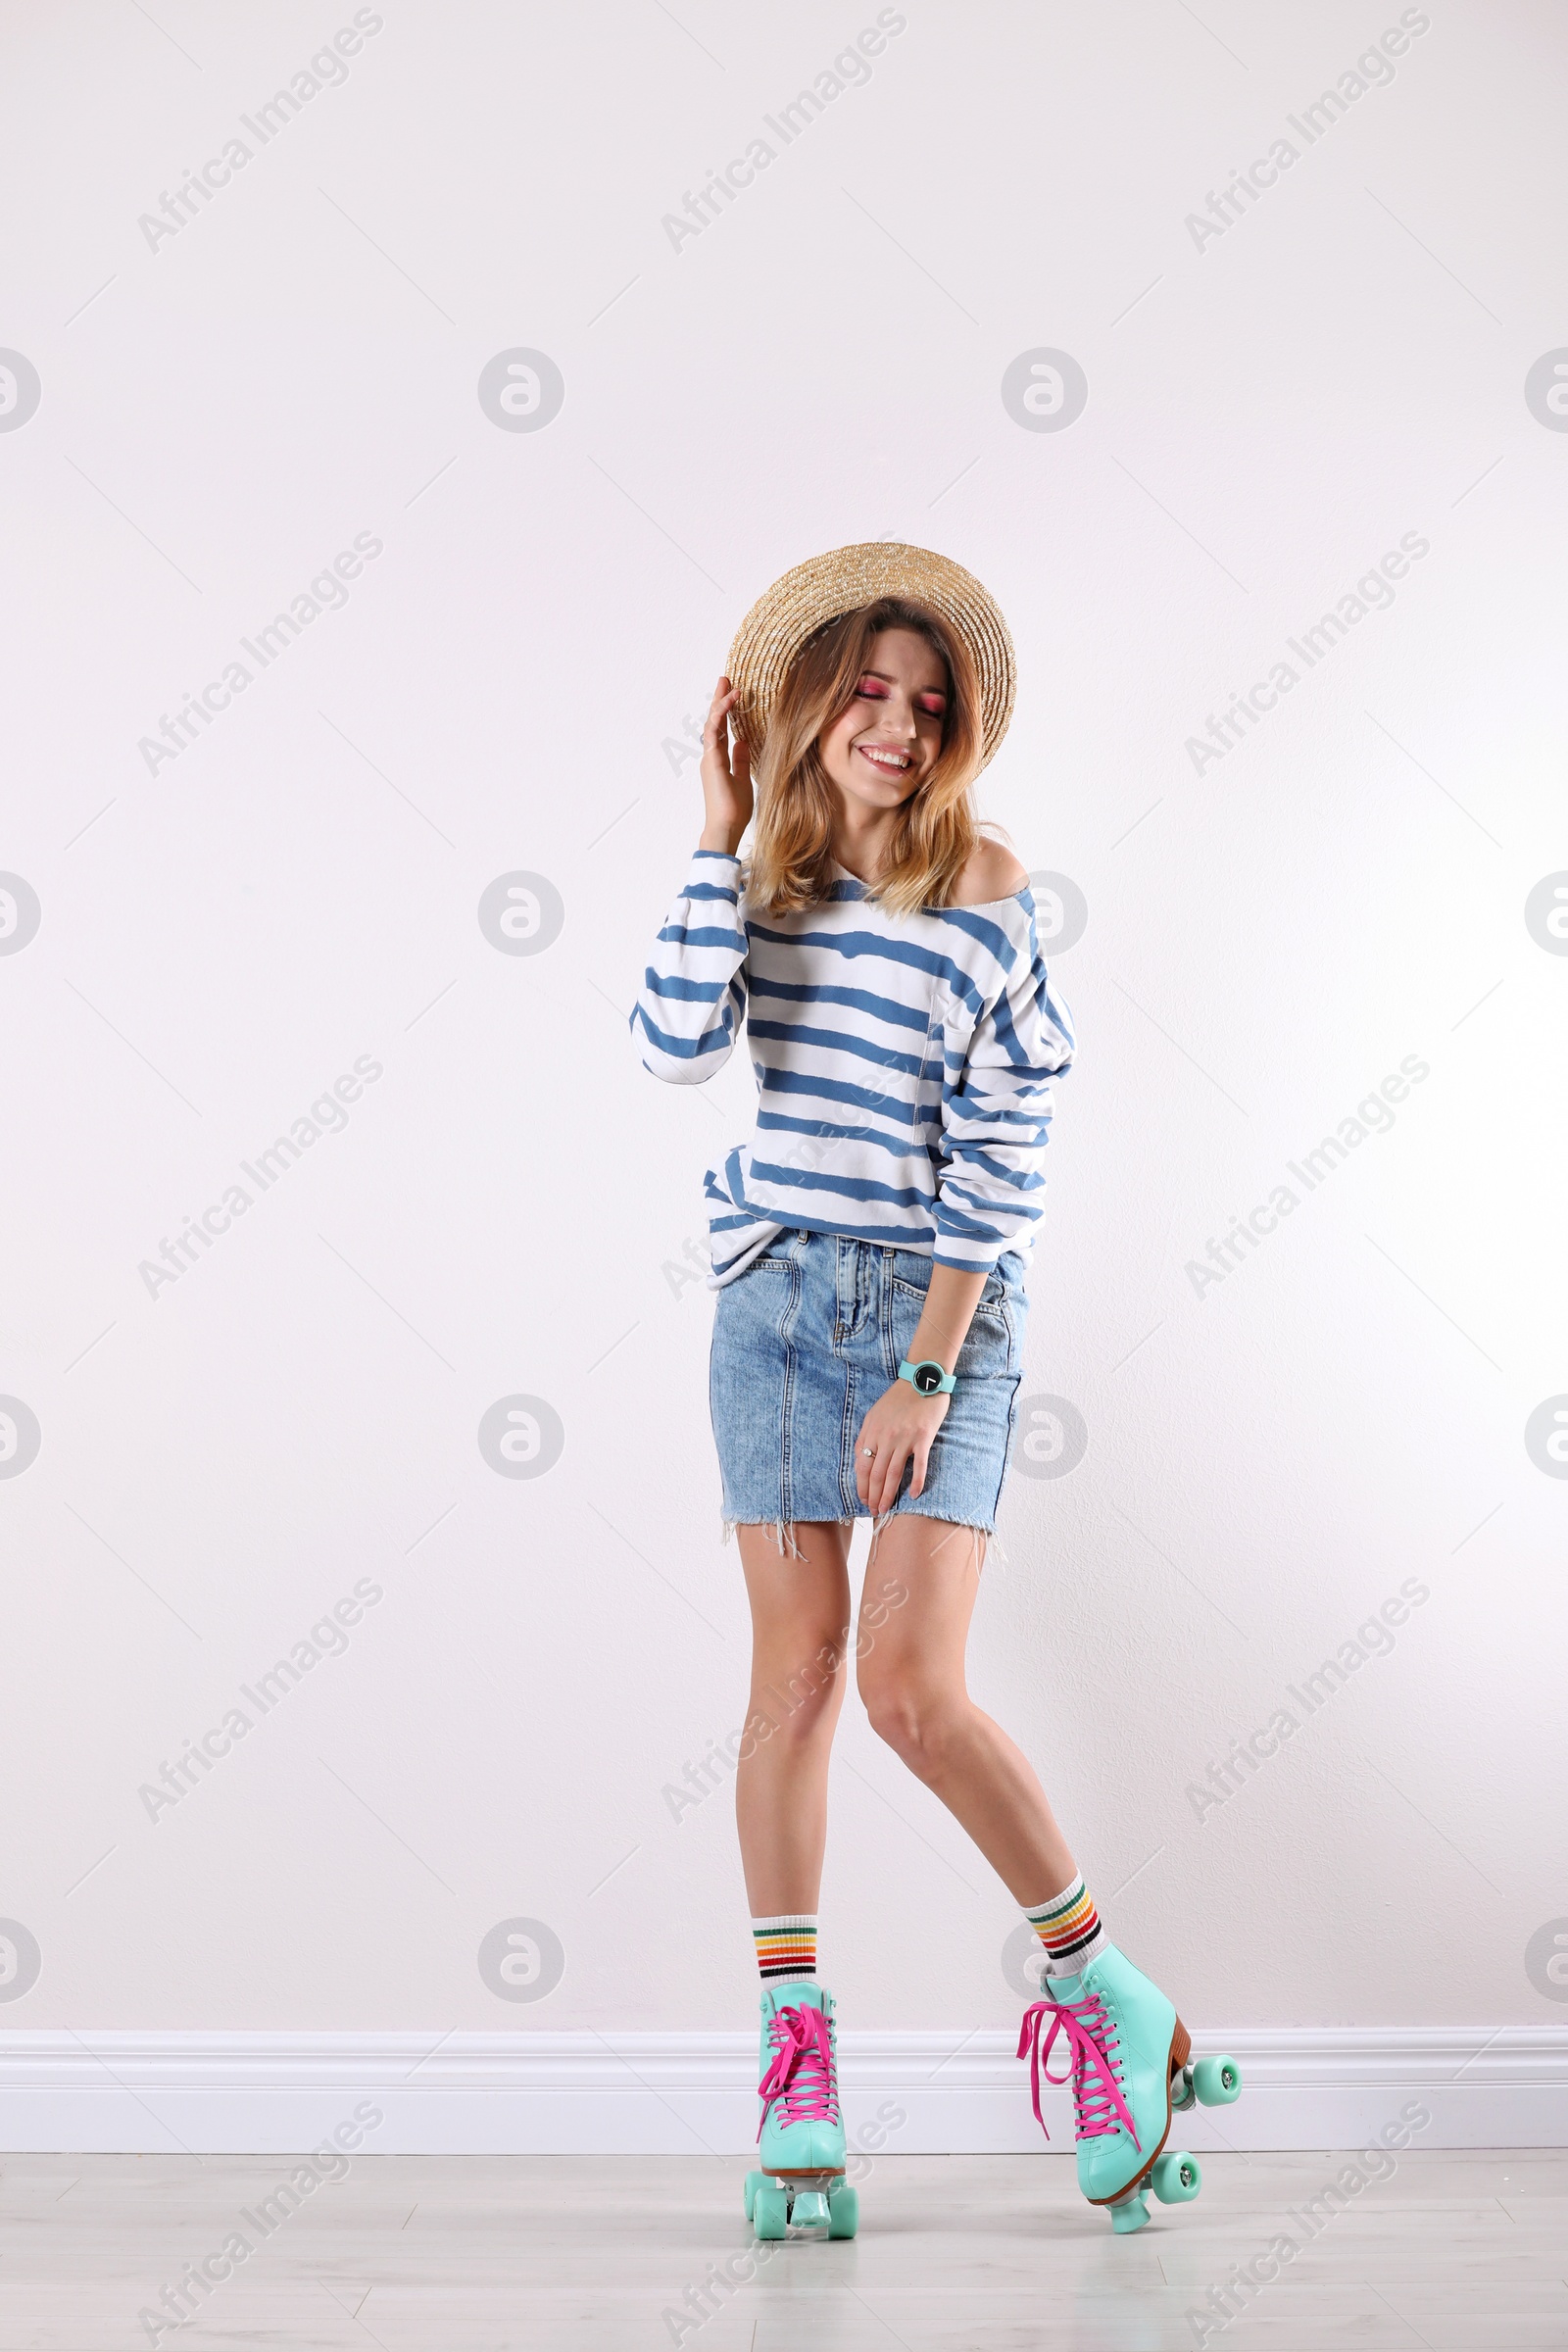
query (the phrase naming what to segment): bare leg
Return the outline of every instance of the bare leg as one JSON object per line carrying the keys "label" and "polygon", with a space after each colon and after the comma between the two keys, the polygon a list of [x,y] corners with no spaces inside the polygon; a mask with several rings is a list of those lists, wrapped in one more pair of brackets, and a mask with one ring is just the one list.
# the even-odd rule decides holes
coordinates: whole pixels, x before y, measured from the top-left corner
{"label": "bare leg", "polygon": [[737,1769],[736,1815],[750,1908],[754,1918],[816,1913],[825,1841],[829,1753],[844,1692],[849,1604],[848,1558],[851,1527],[832,1523],[799,1523],[792,1531],[801,1557],[777,1550],[769,1528],[741,1525],[737,1534],[753,1617],[753,1666],[746,1733]]}
{"label": "bare leg", "polygon": [[959,1820],[1021,1906],[1039,1905],[1072,1883],[1077,1868],[1032,1766],[1013,1740],[968,1696],[963,1658],[987,1539],[975,1531],[904,1511],[887,1521],[875,1540],[862,1592],[861,1619],[873,1622],[884,1607],[887,1615],[859,1658],[858,1687],[873,1728]]}

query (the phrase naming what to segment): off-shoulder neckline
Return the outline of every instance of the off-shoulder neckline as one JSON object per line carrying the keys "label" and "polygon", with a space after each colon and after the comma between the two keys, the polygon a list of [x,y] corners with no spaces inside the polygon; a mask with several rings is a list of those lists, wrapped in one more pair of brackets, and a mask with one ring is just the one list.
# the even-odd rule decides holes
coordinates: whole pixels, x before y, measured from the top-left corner
{"label": "off-shoulder neckline", "polygon": [[[1027,881],[1019,891],[989,901],[955,902],[951,906],[922,907],[917,911],[933,914],[943,914],[961,911],[974,912],[1017,904],[1027,895],[1032,895],[1030,886]],[[862,878],[855,874],[834,858],[831,862],[839,879],[856,883],[862,891],[870,888]]]}

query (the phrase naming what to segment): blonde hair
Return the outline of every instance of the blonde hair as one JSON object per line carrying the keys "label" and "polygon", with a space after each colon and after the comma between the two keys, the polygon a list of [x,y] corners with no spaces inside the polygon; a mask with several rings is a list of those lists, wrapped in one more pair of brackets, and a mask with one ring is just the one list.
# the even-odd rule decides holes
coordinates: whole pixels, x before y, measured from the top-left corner
{"label": "blonde hair", "polygon": [[947,903],[950,890],[982,838],[972,804],[972,784],[981,760],[983,740],[977,676],[966,643],[936,612],[903,598],[883,598],[827,622],[801,647],[778,693],[755,771],[757,816],[753,850],[746,873],[747,903],[760,912],[779,914],[804,909],[826,899],[832,886],[832,823],[839,805],[817,750],[820,735],[849,707],[875,639],[883,630],[903,628],[922,636],[942,658],[949,678],[940,753],[931,771],[899,811],[886,865],[869,895],[897,914]]}

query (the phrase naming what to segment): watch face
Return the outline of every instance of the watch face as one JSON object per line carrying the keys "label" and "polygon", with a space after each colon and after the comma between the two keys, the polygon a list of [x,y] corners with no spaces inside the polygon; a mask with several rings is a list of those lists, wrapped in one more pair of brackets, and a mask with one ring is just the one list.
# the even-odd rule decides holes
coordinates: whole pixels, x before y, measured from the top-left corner
{"label": "watch face", "polygon": [[940,1391],[944,1377],[943,1367],[933,1360],[926,1360],[913,1367],[913,1384],[921,1395],[931,1396]]}

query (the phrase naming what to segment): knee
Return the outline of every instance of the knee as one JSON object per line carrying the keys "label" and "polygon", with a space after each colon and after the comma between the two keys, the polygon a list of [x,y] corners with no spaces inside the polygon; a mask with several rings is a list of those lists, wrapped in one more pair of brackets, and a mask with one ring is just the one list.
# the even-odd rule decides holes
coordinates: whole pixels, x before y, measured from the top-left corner
{"label": "knee", "polygon": [[758,1731],[770,1743],[787,1747],[804,1746],[832,1729],[843,1694],[843,1657],[830,1639],[820,1645],[810,1665],[787,1675],[774,1676],[753,1694],[753,1719]]}
{"label": "knee", "polygon": [[926,1776],[939,1771],[951,1747],[959,1715],[949,1694],[908,1672],[884,1666],[877,1674],[860,1676],[860,1692],[872,1730],[919,1774]]}

